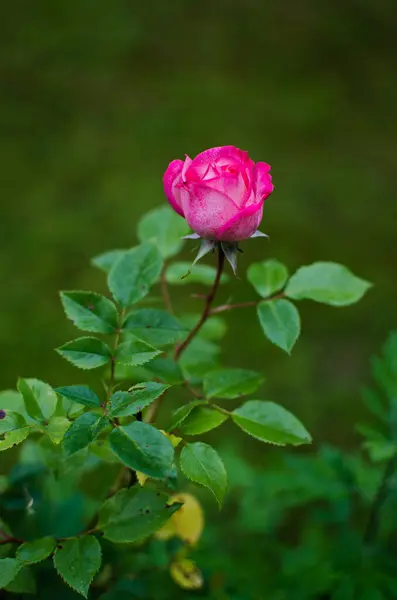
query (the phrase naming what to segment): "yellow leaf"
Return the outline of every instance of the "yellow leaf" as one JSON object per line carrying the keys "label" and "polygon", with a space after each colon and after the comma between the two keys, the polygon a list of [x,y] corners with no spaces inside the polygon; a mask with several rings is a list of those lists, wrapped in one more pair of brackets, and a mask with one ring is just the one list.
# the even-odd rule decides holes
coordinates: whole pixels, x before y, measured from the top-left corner
{"label": "yellow leaf", "polygon": [[168,539],[174,535],[178,537],[185,542],[192,545],[196,544],[201,536],[204,526],[204,514],[201,506],[197,499],[192,495],[187,493],[180,493],[172,496],[167,503],[172,504],[176,502],[183,503],[182,507],[172,515],[171,519],[154,535],[160,539]]}
{"label": "yellow leaf", "polygon": [[174,581],[183,589],[200,589],[203,585],[203,577],[201,571],[197,567],[195,563],[189,559],[183,559],[170,565],[170,574]]}
{"label": "yellow leaf", "polygon": [[148,476],[142,472],[136,471],[137,480],[142,487],[148,478]]}

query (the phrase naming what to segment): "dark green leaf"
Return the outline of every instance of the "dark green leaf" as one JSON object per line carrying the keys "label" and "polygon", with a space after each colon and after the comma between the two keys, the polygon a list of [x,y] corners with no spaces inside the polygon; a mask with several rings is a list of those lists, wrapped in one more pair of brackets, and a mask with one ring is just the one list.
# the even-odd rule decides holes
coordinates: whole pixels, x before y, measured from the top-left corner
{"label": "dark green leaf", "polygon": [[149,364],[145,365],[145,369],[152,373],[155,377],[159,377],[169,384],[178,384],[183,382],[183,375],[178,364],[170,358],[166,357],[159,357],[152,360]]}
{"label": "dark green leaf", "polygon": [[179,428],[183,422],[188,416],[194,408],[200,405],[204,405],[204,402],[200,400],[195,400],[191,402],[180,407],[175,411],[173,415],[170,423],[168,427],[167,426],[167,431],[171,432]]}
{"label": "dark green leaf", "polygon": [[264,378],[261,374],[254,371],[242,369],[221,369],[209,372],[204,379],[204,391],[206,396],[210,398],[214,397],[230,399],[236,398],[242,395],[250,394],[256,391],[264,381]]}
{"label": "dark green leaf", "polygon": [[98,397],[88,386],[80,385],[75,385],[69,386],[55,388],[55,391],[60,395],[68,399],[73,401],[84,405],[90,407],[100,407],[101,403]]}
{"label": "dark green leaf", "polygon": [[14,580],[22,566],[19,561],[13,558],[4,558],[0,560],[0,589],[4,588]]}
{"label": "dark green leaf", "polygon": [[80,594],[87,597],[90,584],[101,565],[101,548],[98,541],[94,536],[86,535],[77,538],[71,539],[61,543],[56,550],[54,557],[54,565],[61,578],[72,588]]}
{"label": "dark green leaf", "polygon": [[248,279],[260,296],[264,298],[271,296],[282,289],[285,285],[288,279],[288,271],[287,267],[278,261],[272,259],[259,263],[255,263],[250,266],[247,273]]}
{"label": "dark green leaf", "polygon": [[95,438],[98,433],[97,429],[99,424],[100,417],[92,412],[88,412],[83,414],[74,421],[67,431],[63,439],[62,445],[66,456],[70,456],[76,452],[88,446]]}
{"label": "dark green leaf", "polygon": [[138,338],[145,341],[150,344],[157,347],[175,343],[187,335],[188,331],[177,319],[165,311],[153,309],[141,309],[127,316],[122,329],[130,331]]}
{"label": "dark green leaf", "polygon": [[160,478],[166,477],[172,463],[174,455],[174,449],[171,443],[159,430],[152,426],[139,421],[135,421],[131,424],[113,429],[110,435],[110,443],[113,450],[123,463],[129,467],[138,471],[142,472],[151,477]]}
{"label": "dark green leaf", "polygon": [[122,490],[105,502],[99,514],[99,522],[98,526],[106,538],[116,543],[135,542],[150,535],[161,528],[181,505],[177,503],[171,505],[167,505],[167,496],[145,488],[141,489],[131,488]]}
{"label": "dark green leaf", "polygon": [[38,539],[31,542],[27,542],[23,544],[18,548],[16,556],[19,561],[25,564],[32,564],[40,562],[44,560],[51,555],[55,548],[56,542],[54,538],[48,537]]}
{"label": "dark green leaf", "polygon": [[217,452],[210,446],[201,442],[191,444],[187,444],[182,450],[180,458],[180,466],[185,475],[191,480],[208,488],[214,495],[220,507],[223,501],[227,485],[227,474],[223,463]]}
{"label": "dark green leaf", "polygon": [[115,355],[115,361],[120,364],[130,366],[140,366],[150,361],[161,353],[161,352],[145,342],[138,339],[131,339],[120,344],[117,349]]}
{"label": "dark green leaf", "polygon": [[[216,275],[216,269],[208,265],[195,265],[193,269],[191,264],[187,262],[176,262],[169,266],[166,271],[166,278],[168,283],[176,285],[184,285],[193,283],[197,283],[205,285],[212,285]],[[226,274],[222,274],[221,283],[227,282],[230,278]],[[189,273],[188,277],[185,276]]]}
{"label": "dark green leaf", "polygon": [[18,413],[7,410],[5,415],[0,421],[0,434],[6,434],[10,432],[15,432],[22,429],[27,427],[27,424],[23,416]]}
{"label": "dark green leaf", "polygon": [[289,281],[285,291],[286,296],[295,299],[308,299],[336,306],[346,306],[357,302],[371,286],[372,284],[355,276],[344,266],[339,264],[328,262],[318,262],[311,265],[302,267],[293,275]]}
{"label": "dark green leaf", "polygon": [[187,417],[182,423],[179,430],[184,435],[199,435],[207,432],[221,425],[228,417],[227,415],[210,407],[197,406]]}
{"label": "dark green leaf", "polygon": [[285,445],[287,444],[298,445],[311,442],[311,436],[299,420],[288,411],[281,406],[272,402],[256,400],[250,400],[232,412],[232,417],[236,424],[244,431],[250,435],[262,441],[278,445]]}
{"label": "dark green leaf", "polygon": [[128,250],[115,249],[117,250],[112,250],[104,253],[95,257],[91,261],[93,265],[97,267],[106,273],[108,273],[114,265],[122,256],[128,252]]}
{"label": "dark green leaf", "polygon": [[117,302],[122,306],[126,308],[145,297],[149,291],[150,287],[156,282],[160,274],[163,263],[161,255],[156,247],[147,243],[130,250],[120,257],[109,272],[108,281],[109,288]]}
{"label": "dark green leaf", "polygon": [[388,412],[381,399],[374,391],[368,388],[364,388],[362,391],[363,400],[368,409],[376,416],[383,421],[387,422],[388,418]]}
{"label": "dark green leaf", "polygon": [[60,293],[62,303],[67,317],[80,329],[84,331],[103,333],[113,333],[117,327],[118,316],[116,307],[112,301],[105,297],[97,293],[80,291],[69,291]]}
{"label": "dark green leaf", "polygon": [[151,242],[158,247],[161,254],[164,259],[169,258],[177,254],[181,249],[184,243],[182,237],[187,234],[189,229],[186,221],[176,214],[170,206],[163,206],[154,209],[142,217],[138,225],[138,237],[141,242]]}
{"label": "dark green leaf", "polygon": [[10,584],[4,589],[15,594],[36,594],[36,583],[33,575],[32,570],[26,567],[22,567],[17,574]]}
{"label": "dark green leaf", "polygon": [[298,338],[300,333],[300,319],[298,311],[292,303],[284,299],[260,302],[257,308],[257,312],[260,324],[267,338],[273,343],[278,346],[289,354]]}
{"label": "dark green leaf", "polygon": [[105,365],[110,362],[111,354],[110,348],[102,341],[93,337],[81,337],[65,344],[56,350],[57,352],[67,360],[77,367],[85,370],[97,368]]}
{"label": "dark green leaf", "polygon": [[196,337],[189,345],[179,359],[179,363],[186,379],[198,378],[199,379],[205,375],[209,371],[215,369],[219,361],[220,347],[212,342]]}
{"label": "dark green leaf", "polygon": [[144,409],[165,392],[170,386],[165,384],[154,382],[146,382],[135,385],[129,392],[116,392],[110,399],[110,417],[122,417],[134,415]]}

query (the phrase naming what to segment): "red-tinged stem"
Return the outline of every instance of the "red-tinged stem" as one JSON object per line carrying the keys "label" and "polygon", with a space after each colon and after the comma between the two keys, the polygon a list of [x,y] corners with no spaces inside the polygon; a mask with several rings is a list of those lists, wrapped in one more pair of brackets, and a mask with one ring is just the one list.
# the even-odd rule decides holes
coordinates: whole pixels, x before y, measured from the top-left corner
{"label": "red-tinged stem", "polygon": [[274,300],[280,299],[285,297],[285,294],[282,292],[275,294],[265,298],[262,298],[258,300],[232,304],[226,304],[215,307],[211,309],[209,315],[218,314],[227,311],[240,308],[245,308],[254,307],[258,305],[259,303]]}

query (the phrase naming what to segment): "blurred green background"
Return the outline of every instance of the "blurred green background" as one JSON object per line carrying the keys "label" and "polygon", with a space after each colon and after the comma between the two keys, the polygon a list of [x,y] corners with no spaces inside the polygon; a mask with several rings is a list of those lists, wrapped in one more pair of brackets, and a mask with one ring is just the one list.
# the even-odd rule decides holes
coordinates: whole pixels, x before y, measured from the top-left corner
{"label": "blurred green background", "polygon": [[[357,306],[339,309],[302,302],[303,333],[290,358],[264,339],[250,310],[231,316],[223,364],[256,368],[267,374],[266,397],[289,407],[312,432],[316,446],[327,442],[354,449],[358,443],[353,424],[361,418],[360,388],[369,378],[369,359],[397,322],[395,161],[397,86],[396,8],[389,0],[313,0],[269,2],[258,0],[202,0],[199,4],[180,0],[148,2],[89,0],[23,2],[17,0],[4,6],[0,27],[2,84],[0,94],[2,197],[0,263],[0,388],[14,387],[17,375],[41,378],[56,386],[75,381],[75,371],[52,350],[77,334],[64,317],[58,297],[58,289],[105,289],[103,276],[89,265],[89,258],[108,249],[135,245],[137,220],[150,208],[164,204],[161,176],[171,159],[195,154],[211,146],[232,144],[249,151],[252,159],[270,162],[276,189],[266,204],[262,228],[271,239],[246,242],[240,262],[240,279],[224,287],[219,300],[248,300],[255,297],[244,276],[251,261],[274,257],[294,268],[319,260],[339,261],[376,285]],[[173,292],[175,303],[185,307],[187,287]],[[231,428],[237,445],[244,437]],[[191,310],[198,310],[201,301],[192,300]],[[183,258],[191,259],[188,247]]]}

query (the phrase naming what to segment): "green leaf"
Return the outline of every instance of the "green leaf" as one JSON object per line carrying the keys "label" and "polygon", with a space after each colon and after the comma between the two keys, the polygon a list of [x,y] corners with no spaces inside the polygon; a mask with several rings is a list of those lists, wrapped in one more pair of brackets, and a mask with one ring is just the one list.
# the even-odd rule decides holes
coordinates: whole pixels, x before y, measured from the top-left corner
{"label": "green leaf", "polygon": [[26,542],[19,547],[16,554],[16,558],[22,563],[27,565],[41,562],[51,555],[55,548],[56,542],[54,538],[48,537],[43,537],[45,538],[38,539],[31,542]]}
{"label": "green leaf", "polygon": [[108,273],[118,260],[124,255],[128,252],[128,250],[117,249],[108,251],[97,256],[92,259],[91,262],[92,264],[106,273]]}
{"label": "green leaf", "polygon": [[167,502],[168,496],[145,488],[140,489],[130,488],[122,490],[105,502],[99,513],[99,520],[98,527],[104,534],[105,538],[113,542],[120,543],[134,542],[146,537],[159,530],[180,507],[179,502],[168,506]]}
{"label": "green leaf", "polygon": [[37,589],[35,580],[33,575],[32,570],[26,567],[22,567],[17,574],[10,584],[4,589],[15,594],[36,594]]}
{"label": "green leaf", "polygon": [[58,417],[52,417],[45,429],[45,433],[47,434],[54,444],[59,444],[64,437],[66,432],[70,428],[71,422],[65,417],[60,416]]}
{"label": "green leaf", "polygon": [[286,284],[289,275],[287,267],[277,260],[272,259],[259,263],[253,263],[249,268],[247,274],[248,279],[260,296],[266,298],[281,290]]}
{"label": "green leaf", "polygon": [[170,423],[168,427],[167,426],[167,431],[171,432],[179,428],[179,427],[188,416],[194,408],[200,405],[204,405],[204,402],[200,400],[195,400],[183,405],[176,410],[173,415]]}
{"label": "green leaf", "polygon": [[181,249],[185,241],[181,239],[189,230],[186,221],[176,214],[170,206],[163,206],[162,207],[154,209],[147,213],[138,223],[138,237],[141,242],[151,242],[156,245],[164,259],[169,258],[177,254]]}
{"label": "green leaf", "polygon": [[63,397],[67,398],[67,399],[84,405],[92,408],[95,407],[100,407],[101,403],[99,397],[88,386],[82,385],[74,385],[68,386],[55,388],[55,392]]}
{"label": "green leaf", "polygon": [[110,362],[111,354],[110,348],[102,341],[93,337],[81,337],[65,344],[56,350],[57,352],[76,367],[87,370],[97,368],[105,365]]}
{"label": "green leaf", "polygon": [[45,419],[40,406],[37,399],[37,396],[32,388],[26,379],[19,378],[17,384],[17,388],[24,400],[26,412],[33,421],[43,422]]}
{"label": "green leaf", "polygon": [[204,379],[204,393],[209,398],[217,397],[220,398],[232,399],[244,395],[250,394],[256,391],[264,381],[264,378],[261,374],[254,371],[242,369],[219,369],[208,373]]}
{"label": "green leaf", "polygon": [[111,447],[120,460],[129,467],[155,478],[162,478],[167,476],[173,460],[174,454],[174,449],[171,443],[159,430],[152,426],[139,421],[134,421],[131,424],[113,429],[109,438]]}
{"label": "green leaf", "polygon": [[23,442],[29,435],[32,431],[31,426],[27,426],[20,429],[10,431],[6,433],[1,434],[0,443],[0,451],[6,450]]}
{"label": "green leaf", "polygon": [[[0,435],[5,434],[26,428],[27,424],[23,416],[18,413],[7,410],[8,411],[3,411],[2,418],[0,420]],[[6,416],[3,416],[4,412]]]}
{"label": "green leaf", "polygon": [[161,353],[161,351],[157,350],[152,346],[141,340],[137,339],[131,339],[120,344],[117,349],[115,355],[115,361],[120,364],[130,366],[140,366],[150,361]]}
{"label": "green leaf", "polygon": [[110,399],[110,417],[122,417],[134,415],[144,409],[165,392],[170,386],[165,384],[154,382],[144,382],[136,385],[128,392],[116,392]]}
{"label": "green leaf", "polygon": [[180,428],[180,432],[184,435],[199,435],[207,432],[221,425],[228,417],[227,415],[210,407],[196,406],[183,422]]}
{"label": "green leaf", "polygon": [[[184,285],[193,283],[197,283],[205,285],[213,285],[216,274],[216,269],[208,265],[195,265],[191,272],[189,273],[190,269],[192,268],[191,264],[187,262],[176,262],[169,266],[166,271],[166,279],[169,284],[180,285]],[[228,274],[222,274],[221,283],[226,283],[229,279]],[[186,276],[188,272],[190,277],[186,277]]]}
{"label": "green leaf", "polygon": [[147,370],[156,377],[158,377],[162,379],[166,382],[172,385],[178,384],[183,382],[183,375],[179,366],[173,359],[166,357],[159,357],[151,361],[145,368]]}
{"label": "green leaf", "polygon": [[68,457],[89,445],[95,438],[98,433],[97,429],[99,424],[100,418],[99,416],[91,412],[86,412],[77,418],[72,424],[66,432],[62,442],[62,446],[67,457]]}
{"label": "green leaf", "polygon": [[311,436],[299,420],[288,411],[281,406],[272,402],[256,400],[250,400],[232,412],[232,417],[235,423],[245,432],[259,440],[278,445],[285,445],[287,444],[298,445],[311,442]]}
{"label": "green leaf", "polygon": [[4,588],[10,583],[14,580],[22,566],[19,561],[13,558],[4,558],[0,560],[0,589]]}
{"label": "green leaf", "polygon": [[227,474],[223,463],[217,452],[210,446],[201,442],[187,444],[182,450],[180,457],[180,466],[185,475],[191,480],[208,488],[214,495],[220,507],[223,501],[227,485]]}
{"label": "green leaf", "polygon": [[116,300],[122,307],[126,308],[140,300],[146,296],[150,288],[157,280],[160,274],[163,263],[161,255],[156,247],[151,244],[145,244],[130,250],[120,257],[114,265],[109,273],[108,280],[108,285],[111,292]]}
{"label": "green leaf", "polygon": [[[227,324],[225,320],[218,316],[213,316],[206,320],[204,324],[200,330],[198,335],[205,340],[214,341],[218,341],[223,338],[227,331]],[[181,318],[182,323],[186,325],[189,330],[193,328],[199,320],[201,316],[200,314],[196,313],[183,315]]]}
{"label": "green leaf", "polygon": [[97,539],[90,535],[85,535],[77,538],[68,540],[60,544],[57,549],[54,556],[54,565],[61,578],[72,588],[80,594],[87,597],[90,584],[101,565],[101,548]]}
{"label": "green leaf", "polygon": [[372,284],[355,276],[344,266],[339,264],[328,262],[319,262],[311,265],[302,267],[293,275],[289,281],[285,291],[286,296],[295,299],[309,299],[335,306],[346,306],[357,302],[371,286]]}
{"label": "green leaf", "polygon": [[179,359],[179,363],[186,379],[190,380],[192,378],[200,378],[207,374],[207,372],[216,368],[219,360],[220,347],[212,342],[196,337],[189,345]]}
{"label": "green leaf", "polygon": [[112,301],[98,293],[81,291],[66,291],[60,293],[61,300],[67,317],[80,329],[84,331],[103,333],[113,333],[117,327],[118,319],[118,315],[116,307]]}
{"label": "green leaf", "polygon": [[298,311],[292,303],[284,299],[278,300],[260,302],[257,308],[257,312],[260,324],[267,338],[273,343],[278,346],[289,354],[298,338],[300,333],[300,319]]}
{"label": "green leaf", "polygon": [[124,323],[123,329],[131,332],[138,338],[157,347],[175,343],[187,335],[188,331],[177,319],[165,311],[153,309],[142,309],[128,315]]}

